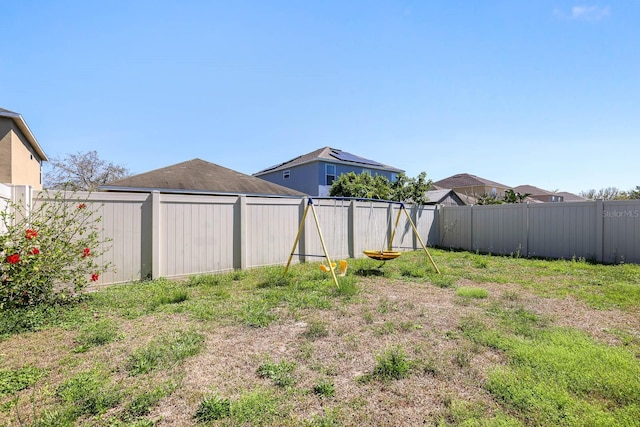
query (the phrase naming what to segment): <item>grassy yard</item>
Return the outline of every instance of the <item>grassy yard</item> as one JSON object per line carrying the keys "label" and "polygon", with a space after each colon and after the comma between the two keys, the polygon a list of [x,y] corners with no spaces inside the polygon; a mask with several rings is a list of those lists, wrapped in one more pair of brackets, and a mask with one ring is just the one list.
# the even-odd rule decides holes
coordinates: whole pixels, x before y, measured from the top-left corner
{"label": "grassy yard", "polygon": [[59,426],[172,426],[195,425],[246,426],[365,426],[369,425],[496,426],[640,426],[640,265],[597,266],[580,260],[546,261],[434,250],[430,251],[443,274],[434,275],[423,252],[410,252],[384,265],[369,259],[349,260],[349,269],[338,290],[317,263],[295,265],[285,278],[279,266],[178,281],[159,280],[115,286],[88,294],[80,304],[0,313],[0,425]]}

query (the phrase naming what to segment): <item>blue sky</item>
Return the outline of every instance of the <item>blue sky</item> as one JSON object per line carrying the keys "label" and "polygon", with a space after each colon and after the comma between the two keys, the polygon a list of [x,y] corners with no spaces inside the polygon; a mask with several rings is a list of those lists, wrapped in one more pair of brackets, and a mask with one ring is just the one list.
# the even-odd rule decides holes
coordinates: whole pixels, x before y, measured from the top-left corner
{"label": "blue sky", "polygon": [[550,190],[578,191],[613,186],[625,191],[640,184],[640,0],[597,2],[535,0],[440,1],[192,1],[85,1],[0,1],[3,41],[3,63],[0,69],[0,107],[21,113],[49,157],[96,149],[100,157],[126,166],[136,174],[197,157],[248,174],[327,145],[406,170],[411,177],[424,170],[435,181],[463,171],[512,186],[529,184]]}

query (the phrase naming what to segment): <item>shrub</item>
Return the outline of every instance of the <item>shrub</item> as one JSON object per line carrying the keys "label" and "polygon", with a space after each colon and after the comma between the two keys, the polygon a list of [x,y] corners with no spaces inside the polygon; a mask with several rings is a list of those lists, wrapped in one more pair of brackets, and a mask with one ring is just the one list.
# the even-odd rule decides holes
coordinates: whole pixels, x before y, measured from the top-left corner
{"label": "shrub", "polygon": [[109,263],[99,261],[101,255],[108,250],[106,244],[109,240],[100,236],[98,226],[101,219],[87,199],[80,199],[65,192],[57,192],[53,197],[46,197],[27,213],[20,205],[9,203],[9,209],[0,211],[0,220],[6,232],[0,235],[0,309],[32,306],[44,303],[51,304],[63,300],[82,291],[91,281],[97,281],[100,275],[112,267]]}

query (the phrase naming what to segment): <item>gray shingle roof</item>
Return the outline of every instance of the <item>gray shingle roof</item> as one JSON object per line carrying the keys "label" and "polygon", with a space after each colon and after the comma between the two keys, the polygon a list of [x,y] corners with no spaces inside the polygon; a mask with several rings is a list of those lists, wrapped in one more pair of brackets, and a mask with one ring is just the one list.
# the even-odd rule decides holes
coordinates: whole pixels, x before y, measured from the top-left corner
{"label": "gray shingle roof", "polygon": [[521,185],[514,188],[515,191],[521,194],[529,193],[532,196],[555,195],[557,194],[552,192],[530,185]]}
{"label": "gray shingle roof", "polygon": [[314,161],[325,160],[350,164],[364,165],[370,168],[377,169],[382,169],[393,172],[404,172],[404,170],[400,169],[355,155],[341,150],[329,147],[324,147],[314,151],[297,157],[287,161],[270,167],[255,173],[254,176],[258,176],[263,174],[286,169],[298,165],[308,163]]}
{"label": "gray shingle roof", "polygon": [[215,193],[290,196],[304,197],[304,193],[248,175],[197,158],[191,160],[114,181],[98,188],[105,191],[129,191],[154,190],[175,192],[179,190],[185,193]]}
{"label": "gray shingle roof", "polygon": [[485,186],[504,188],[510,188],[512,187],[493,181],[465,173],[457,174],[435,182],[433,184],[440,188],[447,188],[452,189],[464,187]]}

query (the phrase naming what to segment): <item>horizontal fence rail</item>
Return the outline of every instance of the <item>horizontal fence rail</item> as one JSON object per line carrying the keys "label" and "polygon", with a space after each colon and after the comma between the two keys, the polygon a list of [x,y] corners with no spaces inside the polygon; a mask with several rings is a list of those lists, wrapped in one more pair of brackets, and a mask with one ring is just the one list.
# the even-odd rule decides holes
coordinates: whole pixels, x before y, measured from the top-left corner
{"label": "horizontal fence rail", "polygon": [[[87,198],[100,218],[101,238],[110,240],[109,249],[99,261],[112,263],[115,269],[100,276],[100,285],[164,277],[179,277],[273,265],[284,265],[290,256],[307,203],[307,199],[226,195],[222,196],[151,193],[122,193],[97,192],[74,194],[79,198]],[[425,245],[507,255],[558,258],[584,258],[606,263],[631,262],[640,264],[640,200],[634,201],[603,201],[444,207],[407,205],[407,209]],[[314,206],[328,252],[333,260],[363,257],[363,250],[387,250],[399,208],[396,203],[333,199],[313,199]],[[322,261],[323,250],[313,216],[309,213],[293,257],[293,262]],[[0,186],[0,209],[9,209],[12,202],[22,205],[26,211],[49,199],[46,191],[33,191],[30,186]],[[400,218],[393,242],[393,250],[412,250],[421,248],[404,213]]]}

